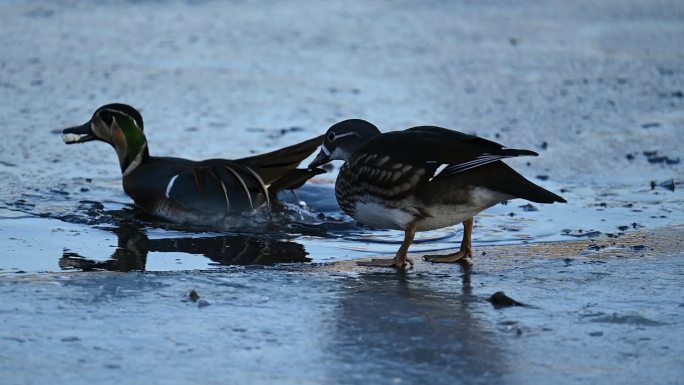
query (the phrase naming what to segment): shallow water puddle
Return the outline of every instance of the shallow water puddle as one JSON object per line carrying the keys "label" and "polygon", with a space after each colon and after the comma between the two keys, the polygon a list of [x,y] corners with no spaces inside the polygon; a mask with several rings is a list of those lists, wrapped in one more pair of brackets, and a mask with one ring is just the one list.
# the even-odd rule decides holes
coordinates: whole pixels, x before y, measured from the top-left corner
{"label": "shallow water puddle", "polygon": [[[403,239],[401,231],[373,230],[357,225],[337,209],[332,184],[308,184],[295,194],[285,194],[280,198],[292,205],[293,210],[285,219],[281,218],[273,227],[259,233],[217,232],[162,223],[142,213],[131,205],[105,199],[110,194],[124,202],[124,194],[95,186],[75,194],[62,193],[76,188],[84,182],[75,178],[74,186],[66,185],[32,193],[5,206],[0,212],[0,241],[6,250],[0,261],[0,272],[46,272],[79,270],[148,271],[205,270],[227,265],[268,265],[280,263],[325,262],[393,254]],[[613,196],[607,204],[600,199],[603,193],[584,188],[573,188],[564,194],[571,203],[564,205],[535,205],[519,200],[492,207],[477,217],[473,238],[477,253],[477,246],[559,241],[596,237],[604,234],[618,238],[624,232],[645,227],[654,228],[681,223],[684,219],[681,212],[667,208],[682,203],[682,193],[665,191],[619,191],[619,199]],[[457,226],[418,234],[410,252],[432,252],[458,247],[463,227]],[[300,201],[307,202],[311,211],[296,206]]]}

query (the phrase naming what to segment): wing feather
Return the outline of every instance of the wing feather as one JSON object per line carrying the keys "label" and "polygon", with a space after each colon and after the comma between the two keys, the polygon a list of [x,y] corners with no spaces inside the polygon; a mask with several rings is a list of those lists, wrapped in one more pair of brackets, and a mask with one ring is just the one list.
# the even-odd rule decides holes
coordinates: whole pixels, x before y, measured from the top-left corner
{"label": "wing feather", "polygon": [[[528,150],[505,148],[500,144],[483,138],[444,128],[431,126],[412,127],[404,131],[389,132],[378,136],[372,139],[361,148],[358,153],[377,155],[381,160],[389,156],[388,164],[403,164],[426,169],[430,174],[429,178],[450,176],[508,158],[520,156],[538,156],[536,152]],[[437,169],[445,165],[441,172],[436,173]]]}

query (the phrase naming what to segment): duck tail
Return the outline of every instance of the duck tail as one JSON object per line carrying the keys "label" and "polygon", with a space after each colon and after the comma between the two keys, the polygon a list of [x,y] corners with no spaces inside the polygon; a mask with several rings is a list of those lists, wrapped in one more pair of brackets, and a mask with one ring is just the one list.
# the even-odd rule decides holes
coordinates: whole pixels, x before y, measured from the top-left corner
{"label": "duck tail", "polygon": [[511,196],[537,203],[568,203],[564,198],[533,183],[504,163],[499,161],[486,166],[488,173],[474,177],[480,179],[477,184],[481,184],[493,190],[502,192]]}
{"label": "duck tail", "polygon": [[567,201],[562,197],[530,181],[506,165],[513,173],[517,174],[515,178],[510,179],[516,179],[515,183],[510,183],[510,188],[514,191],[511,191],[516,197],[537,203],[567,203]]}
{"label": "duck tail", "polygon": [[537,156],[540,155],[536,152],[530,150],[520,149],[514,149],[504,148],[500,150],[499,150],[498,154],[511,157],[524,156]]}
{"label": "duck tail", "polygon": [[296,170],[296,167],[305,159],[321,146],[323,139],[323,135],[268,153],[240,159],[236,160],[238,163],[247,165],[257,172],[263,180],[265,184],[272,185],[270,189],[276,189],[272,186],[283,186],[279,189],[296,188],[300,186],[309,178],[322,172],[322,170],[311,170],[312,172],[306,173],[305,170]]}
{"label": "duck tail", "polygon": [[310,169],[303,169],[297,168],[290,171],[272,183],[269,187],[269,193],[274,196],[278,191],[287,190],[293,190],[300,187],[311,178],[315,176],[326,172],[325,170],[318,168]]}
{"label": "duck tail", "polygon": [[530,184],[525,188],[523,193],[518,194],[518,197],[524,199],[537,203],[568,203],[564,198],[533,183],[527,180],[526,181]]}

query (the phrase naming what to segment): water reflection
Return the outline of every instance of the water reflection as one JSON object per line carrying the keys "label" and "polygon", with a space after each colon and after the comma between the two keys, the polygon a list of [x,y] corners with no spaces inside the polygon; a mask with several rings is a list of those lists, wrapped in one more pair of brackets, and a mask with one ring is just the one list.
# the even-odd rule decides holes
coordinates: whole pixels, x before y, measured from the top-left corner
{"label": "water reflection", "polygon": [[75,269],[86,271],[98,270],[121,271],[146,270],[147,256],[149,252],[171,253],[175,252],[202,255],[210,259],[214,264],[225,265],[269,265],[281,263],[310,262],[303,245],[295,242],[239,235],[230,235],[206,237],[187,237],[151,239],[138,227],[134,225],[121,225],[113,230],[118,239],[117,247],[110,259],[103,261],[95,260],[67,250],[64,251],[59,263],[60,268],[64,270]]}
{"label": "water reflection", "polygon": [[470,266],[462,267],[460,281],[454,273],[444,274],[409,272],[399,276],[392,273],[371,273],[352,278],[345,283],[334,318],[330,341],[327,347],[338,366],[330,376],[340,383],[358,384],[379,383],[419,383],[442,384],[473,383],[498,383],[505,372],[507,363],[503,359],[501,342],[496,337],[494,326],[485,318],[490,306],[486,301],[472,294]]}

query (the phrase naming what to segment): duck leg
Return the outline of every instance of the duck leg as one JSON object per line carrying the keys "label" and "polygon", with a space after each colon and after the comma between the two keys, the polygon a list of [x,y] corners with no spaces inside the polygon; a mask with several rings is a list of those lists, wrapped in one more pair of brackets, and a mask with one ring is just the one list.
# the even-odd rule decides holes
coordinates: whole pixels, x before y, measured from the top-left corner
{"label": "duck leg", "polygon": [[443,255],[425,255],[424,259],[429,262],[438,263],[469,263],[472,256],[471,241],[472,230],[474,221],[471,218],[463,222],[464,230],[463,237],[459,251],[455,253]]}
{"label": "duck leg", "polygon": [[373,259],[368,262],[357,262],[357,265],[362,266],[385,267],[392,267],[401,270],[405,269],[407,262],[411,269],[413,266],[413,262],[407,255],[408,250],[415,236],[416,231],[415,228],[416,226],[414,221],[413,223],[409,224],[405,230],[405,237],[398,251],[393,259]]}

